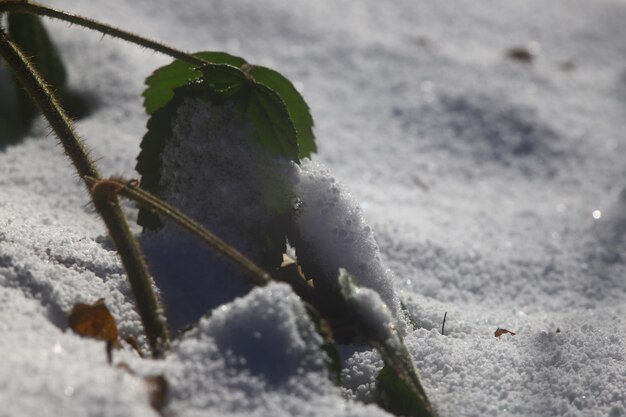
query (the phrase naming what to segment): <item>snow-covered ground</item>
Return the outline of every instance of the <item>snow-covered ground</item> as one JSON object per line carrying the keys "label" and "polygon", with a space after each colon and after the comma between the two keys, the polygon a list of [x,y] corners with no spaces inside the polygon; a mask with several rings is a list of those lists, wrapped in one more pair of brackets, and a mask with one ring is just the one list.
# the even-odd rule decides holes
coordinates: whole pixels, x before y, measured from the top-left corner
{"label": "snow-covered ground", "polygon": [[[313,110],[319,151],[315,159],[327,165],[360,205],[377,238],[384,263],[394,272],[396,290],[419,328],[404,338],[439,416],[523,415],[528,416],[626,416],[626,196],[619,194],[626,186],[626,0],[613,0],[359,1],[143,0],[106,2],[58,0],[48,4],[109,22],[189,51],[223,50],[279,70],[296,84]],[[44,122],[39,120],[26,141],[0,149],[0,416],[153,416],[141,379],[107,364],[103,343],[75,336],[67,327],[67,315],[75,303],[105,299],[124,334],[141,334],[122,268],[83,189]],[[387,415],[382,409],[353,400],[373,398],[373,378],[382,363],[372,351],[345,352],[344,390],[332,385],[319,350],[310,348],[319,342],[297,298],[283,285],[273,284],[221,308],[178,343],[165,361],[142,360],[129,351],[115,352],[114,362],[125,361],[139,375],[164,374],[170,384],[165,416],[340,416]],[[86,93],[95,110],[77,124],[105,174],[132,177],[146,118],[141,103],[144,77],[170,59],[60,22],[47,22],[68,64],[71,88]],[[506,57],[508,49],[523,46],[534,54],[531,63]],[[499,326],[517,334],[493,337]],[[447,315],[445,336],[440,331],[444,311]]]}

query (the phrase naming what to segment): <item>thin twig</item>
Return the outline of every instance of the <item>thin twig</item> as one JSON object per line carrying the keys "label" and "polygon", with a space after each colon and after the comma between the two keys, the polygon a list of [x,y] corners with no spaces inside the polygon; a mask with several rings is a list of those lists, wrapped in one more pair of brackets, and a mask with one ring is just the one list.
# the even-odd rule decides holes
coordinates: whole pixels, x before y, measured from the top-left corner
{"label": "thin twig", "polygon": [[[121,210],[116,198],[104,200],[90,194],[96,209],[104,221],[115,244],[127,274],[141,319],[154,357],[161,357],[169,348],[169,338],[165,321],[157,298],[152,286],[152,282],[142,254]],[[2,29],[0,29],[0,53],[21,84],[46,118],[60,141],[66,153],[74,165],[78,174],[84,181],[86,177],[100,178],[100,174],[82,141],[74,130],[72,122],[60,104],[54,93],[18,46],[12,42]]]}
{"label": "thin twig", "polygon": [[106,349],[107,363],[110,365],[112,365],[113,361],[113,341],[111,340],[107,340],[106,343]]}
{"label": "thin twig", "polygon": [[89,18],[55,9],[36,3],[20,0],[0,0],[0,13],[5,12],[25,12],[56,19],[79,25],[99,32],[105,35],[109,35],[141,46],[187,62],[193,65],[202,66],[208,62],[183,51],[179,50],[149,39],[98,21]]}
{"label": "thin twig", "polygon": [[220,254],[226,257],[249,273],[254,285],[266,285],[271,279],[270,274],[265,271],[236,249],[197,222],[187,216],[174,207],[142,189],[137,187],[133,181],[127,181],[118,178],[104,179],[87,178],[93,193],[104,198],[113,198],[118,195],[131,199],[139,204],[168,218],[207,244]]}
{"label": "thin twig", "polygon": [[446,323],[447,312],[445,312],[444,315],[442,324],[441,333],[441,334],[445,336],[445,321]]}

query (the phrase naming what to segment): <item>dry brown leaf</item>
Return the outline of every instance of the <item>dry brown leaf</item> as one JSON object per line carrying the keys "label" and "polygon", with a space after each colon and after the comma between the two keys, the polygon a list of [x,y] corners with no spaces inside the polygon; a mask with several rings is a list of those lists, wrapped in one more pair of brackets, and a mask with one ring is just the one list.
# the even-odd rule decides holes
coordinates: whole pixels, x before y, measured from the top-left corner
{"label": "dry brown leaf", "polygon": [[[155,376],[146,376],[142,377],[148,396],[150,404],[157,412],[161,413],[166,401],[169,385],[167,381],[163,375],[157,375]],[[137,376],[135,373],[126,362],[121,362],[116,364],[116,368],[120,369],[133,376]]]}
{"label": "dry brown leaf", "polygon": [[69,327],[76,333],[80,335],[110,342],[114,347],[119,348],[120,344],[118,330],[114,319],[110,312],[106,306],[102,298],[91,305],[79,303],[75,305],[70,314],[68,320]]}
{"label": "dry brown leaf", "polygon": [[126,362],[120,362],[116,364],[115,367],[124,371],[131,375],[135,375],[135,373],[134,372]]}
{"label": "dry brown leaf", "polygon": [[286,260],[281,267],[274,270],[272,276],[276,280],[289,284],[297,295],[299,296],[304,300],[310,300],[313,290],[313,282],[305,277],[300,267],[297,263]]}
{"label": "dry brown leaf", "polygon": [[495,337],[499,337],[503,335],[504,334],[510,334],[513,336],[517,334],[506,329],[500,328],[498,328],[495,332]]}
{"label": "dry brown leaf", "polygon": [[567,71],[566,72],[572,71],[576,69],[576,65],[574,61],[568,60],[564,61],[563,61],[559,64],[559,68],[563,71]]}
{"label": "dry brown leaf", "polygon": [[280,267],[286,267],[286,266],[291,264],[295,264],[296,262],[295,260],[285,253],[282,255],[283,259]]}
{"label": "dry brown leaf", "polygon": [[142,350],[137,340],[134,336],[131,335],[124,339],[126,343],[128,343],[137,353],[141,358],[145,358]]}
{"label": "dry brown leaf", "polygon": [[526,47],[514,47],[507,50],[507,54],[506,54],[508,58],[519,62],[528,63],[532,63],[536,55]]}
{"label": "dry brown leaf", "polygon": [[143,378],[145,384],[148,392],[150,404],[156,411],[160,412],[163,408],[165,404],[168,390],[168,383],[163,375],[158,375],[156,376],[148,376]]}

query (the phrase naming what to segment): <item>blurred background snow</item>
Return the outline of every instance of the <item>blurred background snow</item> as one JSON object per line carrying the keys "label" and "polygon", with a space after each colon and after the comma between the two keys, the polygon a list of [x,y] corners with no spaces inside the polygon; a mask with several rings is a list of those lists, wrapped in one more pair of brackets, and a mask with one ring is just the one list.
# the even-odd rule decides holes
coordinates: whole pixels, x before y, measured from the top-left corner
{"label": "blurred background snow", "polygon": [[[623,190],[626,185],[624,121],[626,117],[626,4],[624,0],[482,1],[277,1],[220,0],[105,2],[57,0],[45,3],[90,16],[190,51],[223,50],[276,69],[294,81],[313,110],[319,151],[315,159],[327,165],[360,205],[377,238],[384,262],[394,271],[396,289],[420,329],[407,335],[407,344],[422,374],[426,389],[441,416],[515,415],[626,416],[626,319],[626,279]],[[122,269],[79,182],[41,119],[24,142],[0,149],[0,336],[0,415],[154,415],[137,379],[107,364],[102,344],[77,337],[66,329],[66,317],[73,304],[105,298],[124,333],[141,334]],[[332,386],[311,352],[289,349],[305,341],[298,303],[282,286],[259,290],[221,312],[218,321],[185,338],[165,362],[142,361],[127,352],[118,354],[140,374],[164,373],[172,385],[165,415],[384,415],[382,410],[348,401],[343,397],[371,398],[372,380],[380,361],[372,352],[355,352],[343,372],[349,392]],[[47,22],[69,65],[70,86],[89,95],[93,113],[76,124],[107,175],[136,176],[134,165],[147,120],[140,103],[144,77],[170,59],[60,22]],[[272,329],[273,315],[289,318],[285,327],[267,335],[285,341],[276,353],[261,349],[256,356],[239,350],[231,322],[244,327],[241,344],[250,343],[256,331]],[[287,369],[278,381],[274,370],[261,367],[281,353],[303,363]],[[496,339],[492,334],[500,326],[518,333]],[[441,319],[447,310],[446,336],[440,335]],[[255,313],[271,306],[277,310],[258,317]]]}

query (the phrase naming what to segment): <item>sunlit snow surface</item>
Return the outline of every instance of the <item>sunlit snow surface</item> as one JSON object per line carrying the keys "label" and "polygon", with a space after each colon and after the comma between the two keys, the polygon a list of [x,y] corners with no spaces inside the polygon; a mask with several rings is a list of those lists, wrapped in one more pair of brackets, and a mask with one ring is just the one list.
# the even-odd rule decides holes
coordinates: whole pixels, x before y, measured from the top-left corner
{"label": "sunlit snow surface", "polygon": [[[319,152],[315,159],[327,166],[359,205],[376,238],[383,263],[392,270],[397,294],[419,328],[404,336],[431,399],[440,416],[519,415],[566,416],[626,416],[626,287],[625,176],[626,62],[626,2],[621,0],[489,1],[277,1],[165,1],[104,2],[60,0],[48,3],[119,25],[187,50],[224,50],[281,71],[300,88],[315,115]],[[105,298],[124,333],[141,334],[123,272],[84,191],[42,120],[23,143],[0,150],[0,415],[155,416],[139,379],[107,364],[103,345],[74,336],[65,326],[72,304]],[[312,345],[316,337],[301,316],[301,304],[283,285],[256,291],[204,320],[197,331],[184,335],[165,362],[142,361],[129,352],[115,353],[114,361],[125,361],[140,375],[163,373],[172,385],[165,412],[168,416],[219,415],[385,415],[382,410],[343,399],[371,399],[379,359],[374,353],[345,348],[344,390],[333,386]],[[146,120],[141,104],[142,79],[169,59],[59,22],[49,25],[68,62],[71,86],[89,96],[95,111],[77,124],[105,174],[135,177],[134,166]],[[537,53],[532,64],[506,58],[508,48],[530,44]],[[518,334],[494,338],[498,326]],[[447,310],[445,336],[441,335],[441,321]]]}

